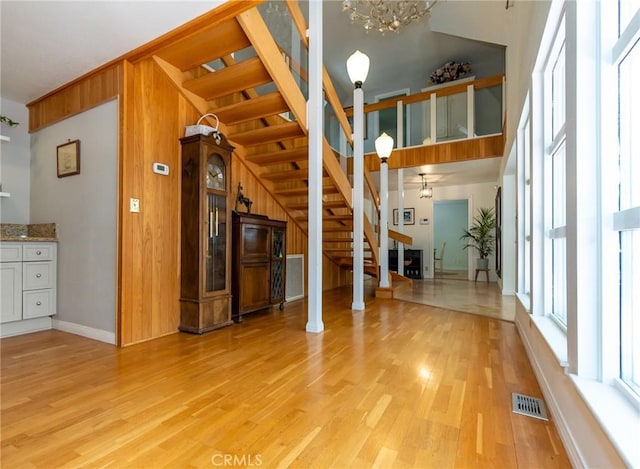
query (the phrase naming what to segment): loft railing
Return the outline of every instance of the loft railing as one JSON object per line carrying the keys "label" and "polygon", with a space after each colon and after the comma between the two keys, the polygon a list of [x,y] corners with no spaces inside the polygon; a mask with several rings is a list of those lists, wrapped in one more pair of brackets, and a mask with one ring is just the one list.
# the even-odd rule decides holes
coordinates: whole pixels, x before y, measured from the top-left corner
{"label": "loft railing", "polygon": [[[425,88],[419,93],[385,100],[364,106],[365,118],[369,131],[364,145],[365,153],[375,153],[374,140],[384,131],[393,137],[395,148],[405,148],[501,134],[503,130],[504,110],[503,101],[503,74],[475,80],[471,78]],[[383,120],[396,122],[397,126],[386,128],[380,128],[380,113],[392,113],[392,118]],[[398,138],[398,128],[404,129],[401,143]],[[346,110],[349,118],[352,114],[352,110]],[[397,112],[399,102],[401,111]]]}

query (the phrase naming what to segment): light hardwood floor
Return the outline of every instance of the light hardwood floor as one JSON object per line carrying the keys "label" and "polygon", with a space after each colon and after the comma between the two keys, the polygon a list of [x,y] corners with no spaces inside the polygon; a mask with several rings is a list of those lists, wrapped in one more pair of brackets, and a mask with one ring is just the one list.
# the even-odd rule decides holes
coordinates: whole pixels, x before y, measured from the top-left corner
{"label": "light hardwood floor", "polygon": [[553,424],[510,412],[511,391],[542,397],[513,323],[399,300],[369,300],[365,312],[352,313],[350,290],[341,289],[326,293],[324,301],[324,334],[305,334],[306,302],[287,303],[284,312],[272,311],[247,316],[244,323],[199,336],[181,333],[122,349],[55,330],[2,340],[1,420],[2,467],[76,468],[81,467],[141,468],[224,467],[293,467],[528,468],[571,467]]}
{"label": "light hardwood floor", "polygon": [[404,286],[396,291],[393,295],[398,299],[434,306],[511,321],[515,319],[515,296],[502,295],[497,282],[488,283],[483,279],[476,282],[437,276],[433,279],[413,280],[413,286]]}

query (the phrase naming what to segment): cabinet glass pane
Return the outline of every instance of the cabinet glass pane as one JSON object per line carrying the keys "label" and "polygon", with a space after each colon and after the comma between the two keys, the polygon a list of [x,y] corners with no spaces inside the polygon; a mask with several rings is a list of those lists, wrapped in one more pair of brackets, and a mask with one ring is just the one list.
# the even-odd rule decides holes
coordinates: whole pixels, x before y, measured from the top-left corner
{"label": "cabinet glass pane", "polygon": [[206,292],[212,292],[226,289],[226,228],[227,224],[226,213],[226,195],[208,193],[208,230],[205,277]]}

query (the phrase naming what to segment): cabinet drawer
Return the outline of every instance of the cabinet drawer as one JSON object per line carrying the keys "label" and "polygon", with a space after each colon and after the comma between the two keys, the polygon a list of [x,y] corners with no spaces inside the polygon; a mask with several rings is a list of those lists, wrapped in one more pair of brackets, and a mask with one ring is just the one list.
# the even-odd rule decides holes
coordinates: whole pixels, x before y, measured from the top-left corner
{"label": "cabinet drawer", "polygon": [[22,248],[22,244],[18,244],[14,243],[12,244],[4,243],[0,243],[0,262],[18,262],[22,261],[22,257],[23,253]]}
{"label": "cabinet drawer", "polygon": [[54,283],[55,273],[53,272],[54,264],[53,262],[30,262],[28,263],[23,263],[23,290],[33,290],[47,288],[52,288]]}
{"label": "cabinet drawer", "polygon": [[31,243],[23,245],[23,261],[27,262],[34,261],[40,261],[51,260],[55,259],[55,253],[56,245],[52,243],[46,244],[36,244]]}
{"label": "cabinet drawer", "polygon": [[27,291],[23,292],[23,319],[47,316],[55,314],[54,307],[54,303],[53,290],[49,289],[41,290]]}

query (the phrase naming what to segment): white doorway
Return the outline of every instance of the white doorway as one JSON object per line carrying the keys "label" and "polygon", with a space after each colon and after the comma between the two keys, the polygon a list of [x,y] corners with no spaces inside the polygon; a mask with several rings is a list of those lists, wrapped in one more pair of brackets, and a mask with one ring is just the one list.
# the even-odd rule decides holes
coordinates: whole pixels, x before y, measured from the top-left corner
{"label": "white doorway", "polygon": [[464,230],[468,228],[469,204],[469,199],[452,199],[450,200],[434,200],[433,205],[434,272],[435,277],[468,279],[469,261],[468,251],[463,248],[466,244],[461,238]]}

